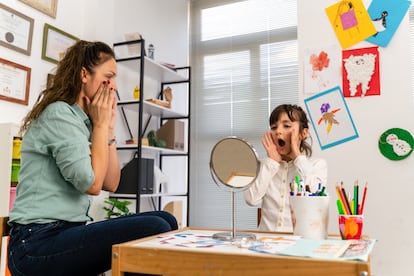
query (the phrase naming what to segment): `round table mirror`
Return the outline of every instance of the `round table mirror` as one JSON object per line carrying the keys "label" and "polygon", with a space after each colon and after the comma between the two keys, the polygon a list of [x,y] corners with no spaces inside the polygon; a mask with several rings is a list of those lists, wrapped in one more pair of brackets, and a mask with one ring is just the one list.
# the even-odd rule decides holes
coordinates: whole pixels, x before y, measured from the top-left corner
{"label": "round table mirror", "polygon": [[247,239],[255,239],[254,235],[249,233],[237,232],[235,230],[235,193],[247,189],[253,182],[256,178],[260,169],[260,165],[257,153],[253,146],[243,139],[236,137],[227,137],[216,143],[211,153],[210,164],[210,171],[215,182],[218,186],[226,191],[230,191],[232,196],[232,232],[216,233],[213,238],[224,240]]}

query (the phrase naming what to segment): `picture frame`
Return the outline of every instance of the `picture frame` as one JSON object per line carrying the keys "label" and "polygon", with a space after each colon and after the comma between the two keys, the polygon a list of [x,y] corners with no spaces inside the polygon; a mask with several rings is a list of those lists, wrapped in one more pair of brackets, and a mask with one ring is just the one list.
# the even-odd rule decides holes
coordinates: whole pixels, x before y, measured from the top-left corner
{"label": "picture frame", "polygon": [[16,51],[29,56],[31,55],[31,50],[33,33],[34,23],[34,19],[27,16],[5,5],[0,3],[0,26],[3,26],[0,29],[0,45]]}
{"label": "picture frame", "polygon": [[0,58],[0,100],[10,101],[15,103],[24,105],[28,105],[30,86],[31,72],[31,68],[21,65],[5,59]]}
{"label": "picture frame", "polygon": [[317,139],[322,150],[341,144],[359,137],[358,133],[351,115],[340,87],[338,86],[309,97],[304,100],[307,112],[312,125],[317,137]]}
{"label": "picture frame", "polygon": [[43,1],[35,0],[18,0],[21,2],[53,18],[56,18],[57,8],[57,1],[59,0],[41,0]]}
{"label": "picture frame", "polygon": [[68,33],[49,24],[45,23],[44,27],[43,38],[42,55],[42,59],[43,59],[56,64],[61,60],[65,53],[67,49],[80,39]]}

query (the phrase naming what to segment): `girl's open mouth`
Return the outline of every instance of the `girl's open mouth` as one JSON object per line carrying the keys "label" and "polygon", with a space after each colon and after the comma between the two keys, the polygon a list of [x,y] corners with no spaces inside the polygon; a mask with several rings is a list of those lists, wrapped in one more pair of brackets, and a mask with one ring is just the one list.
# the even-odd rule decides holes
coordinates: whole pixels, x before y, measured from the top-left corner
{"label": "girl's open mouth", "polygon": [[286,143],[284,140],[280,139],[278,139],[278,145],[281,147],[283,147]]}

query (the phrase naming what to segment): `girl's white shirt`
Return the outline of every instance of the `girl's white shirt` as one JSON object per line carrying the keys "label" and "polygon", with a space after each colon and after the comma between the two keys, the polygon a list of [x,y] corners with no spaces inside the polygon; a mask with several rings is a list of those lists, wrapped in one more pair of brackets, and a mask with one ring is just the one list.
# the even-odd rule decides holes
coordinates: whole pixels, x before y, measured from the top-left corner
{"label": "girl's white shirt", "polygon": [[327,164],[325,160],[321,159],[310,159],[304,155],[300,155],[293,161],[283,161],[279,163],[268,157],[260,161],[260,171],[254,182],[244,193],[245,202],[252,206],[261,206],[261,219],[258,229],[261,231],[293,232],[291,215],[291,211],[289,199],[291,190],[290,183],[295,181],[296,175],[299,175],[301,180],[303,180],[305,185],[309,185],[312,193],[318,190],[319,185],[327,186]]}

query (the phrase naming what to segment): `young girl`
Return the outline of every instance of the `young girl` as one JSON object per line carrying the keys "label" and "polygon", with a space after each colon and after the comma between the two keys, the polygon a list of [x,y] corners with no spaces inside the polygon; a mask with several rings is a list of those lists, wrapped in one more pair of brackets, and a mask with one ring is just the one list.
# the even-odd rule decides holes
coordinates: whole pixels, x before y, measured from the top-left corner
{"label": "young girl", "polygon": [[244,192],[244,196],[247,203],[252,206],[261,204],[261,218],[259,226],[259,230],[264,231],[274,231],[289,232],[293,231],[290,205],[289,201],[290,191],[290,183],[294,182],[297,175],[303,181],[304,185],[309,186],[311,192],[315,192],[320,184],[326,186],[327,178],[327,165],[325,161],[320,159],[311,160],[312,150],[310,144],[306,141],[309,135],[308,119],[303,109],[296,105],[284,104],[275,108],[272,112],[269,119],[270,131],[266,132],[262,138],[262,142],[268,157],[261,161],[261,167],[259,175],[251,186]]}

